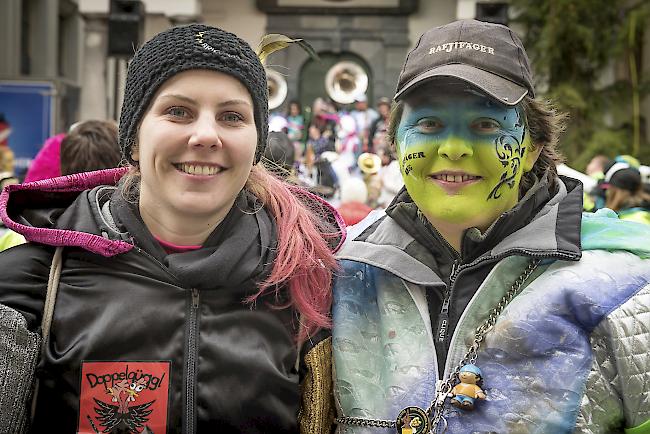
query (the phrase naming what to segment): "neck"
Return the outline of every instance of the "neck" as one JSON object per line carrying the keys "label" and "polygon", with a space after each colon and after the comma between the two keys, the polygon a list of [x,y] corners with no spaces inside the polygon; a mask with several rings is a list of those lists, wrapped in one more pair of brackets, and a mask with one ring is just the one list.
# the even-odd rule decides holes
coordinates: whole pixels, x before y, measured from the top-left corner
{"label": "neck", "polygon": [[148,229],[154,236],[167,242],[173,244],[180,246],[202,245],[209,236],[225,217],[230,208],[229,206],[223,215],[210,216],[200,215],[196,216],[180,212],[176,213],[162,210],[159,206],[154,205],[150,206],[141,199],[139,204],[139,208],[142,219]]}
{"label": "neck", "polygon": [[437,221],[425,216],[430,223],[447,242],[454,248],[456,252],[461,253],[461,244],[464,231],[468,228],[463,225],[459,225],[447,222],[441,221]]}

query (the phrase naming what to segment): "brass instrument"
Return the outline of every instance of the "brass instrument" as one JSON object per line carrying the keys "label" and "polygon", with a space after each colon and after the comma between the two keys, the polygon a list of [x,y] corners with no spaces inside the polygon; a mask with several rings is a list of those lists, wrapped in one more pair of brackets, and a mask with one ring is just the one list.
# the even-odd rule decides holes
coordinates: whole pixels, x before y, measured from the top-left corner
{"label": "brass instrument", "polygon": [[272,110],[280,106],[285,100],[288,93],[288,88],[286,80],[282,74],[275,70],[266,67],[268,94],[268,99],[269,109]]}
{"label": "brass instrument", "polygon": [[362,66],[357,63],[350,61],[341,61],[332,66],[328,71],[325,78],[325,85],[328,95],[335,101],[342,104],[349,104],[355,101],[355,97],[364,94],[368,87],[368,76]]}

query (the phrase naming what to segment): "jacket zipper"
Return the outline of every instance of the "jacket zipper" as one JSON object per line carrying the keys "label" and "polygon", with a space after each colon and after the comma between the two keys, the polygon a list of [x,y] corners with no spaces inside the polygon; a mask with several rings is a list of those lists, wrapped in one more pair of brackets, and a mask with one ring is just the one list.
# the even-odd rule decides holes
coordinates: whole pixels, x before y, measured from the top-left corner
{"label": "jacket zipper", "polygon": [[196,405],[196,399],[195,395],[196,387],[197,358],[198,326],[198,311],[200,303],[199,291],[194,288],[191,291],[191,303],[189,315],[188,334],[188,346],[186,362],[186,374],[185,378],[186,384],[186,428],[185,432],[188,434],[194,434],[196,431],[195,427],[196,415],[195,411]]}
{"label": "jacket zipper", "polygon": [[444,344],[448,332],[449,324],[449,309],[451,298],[453,293],[454,283],[460,267],[460,260],[455,260],[452,265],[449,286],[445,293],[441,309],[439,316],[436,335],[437,343]]}
{"label": "jacket zipper", "polygon": [[462,258],[452,245],[431,225],[432,230],[436,232],[437,238],[445,244],[450,255],[453,260],[449,283],[447,290],[445,291],[442,305],[440,313],[438,317],[438,322],[436,330],[436,341],[440,344],[444,344],[449,328],[449,308],[451,299],[453,294],[454,282],[459,271]]}
{"label": "jacket zipper", "polygon": [[[198,342],[198,310],[200,306],[200,292],[194,288],[191,291],[191,303],[189,311],[188,332],[188,341],[186,363],[185,390],[185,428],[184,433],[193,434],[197,431],[195,427],[196,421],[196,399],[195,395],[196,387],[196,381]],[[134,246],[137,252],[148,258],[159,266],[164,272],[170,276],[181,286],[174,275],[159,261],[153,256],[139,247]]]}
{"label": "jacket zipper", "polygon": [[[521,253],[532,258],[552,259],[569,260],[576,259],[577,255],[558,252],[550,253],[543,253],[535,252],[524,249],[513,249],[496,256],[490,257],[480,257],[471,263],[461,267],[457,270],[457,274],[462,269],[473,267],[483,262],[490,260],[498,261],[513,254]],[[445,363],[443,376],[441,381],[445,381],[449,376],[450,364],[450,358],[452,351],[448,351]],[[457,327],[451,337],[449,348],[454,348],[458,333],[458,329]],[[465,310],[459,319],[458,323],[461,323],[467,311]]]}

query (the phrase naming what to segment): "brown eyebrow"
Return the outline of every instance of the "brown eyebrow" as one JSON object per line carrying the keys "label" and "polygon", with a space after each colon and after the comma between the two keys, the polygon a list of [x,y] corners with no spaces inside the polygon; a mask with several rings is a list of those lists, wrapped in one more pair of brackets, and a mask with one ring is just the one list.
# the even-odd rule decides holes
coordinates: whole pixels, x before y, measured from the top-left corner
{"label": "brown eyebrow", "polygon": [[194,105],[197,105],[197,102],[191,98],[178,94],[164,94],[166,95],[161,95],[160,99],[176,99],[181,100]]}
{"label": "brown eyebrow", "polygon": [[251,106],[251,103],[245,100],[241,99],[232,99],[218,104],[219,107],[237,105],[242,105]]}
{"label": "brown eyebrow", "polygon": [[[159,98],[172,99],[177,99],[194,105],[198,105],[197,101],[193,99],[183,95],[177,94],[165,94]],[[241,105],[252,106],[250,102],[242,99],[234,99],[230,100],[224,101],[218,104],[218,107],[230,106],[237,105]]]}

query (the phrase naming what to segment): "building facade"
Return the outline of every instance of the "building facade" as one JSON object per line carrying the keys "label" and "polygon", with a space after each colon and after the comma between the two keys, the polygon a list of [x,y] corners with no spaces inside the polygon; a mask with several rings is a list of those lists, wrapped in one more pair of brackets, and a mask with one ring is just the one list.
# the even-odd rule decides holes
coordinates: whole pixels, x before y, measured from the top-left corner
{"label": "building facade", "polygon": [[[507,19],[507,3],[483,0],[242,0],[235,2],[216,0],[141,0],[145,11],[142,23],[142,40],[170,27],[193,22],[201,22],[234,32],[247,41],[255,48],[264,34],[279,33],[306,40],[320,56],[320,62],[316,62],[296,46],[272,54],[267,61],[268,68],[276,71],[286,96],[273,109],[284,112],[289,100],[298,100],[306,107],[318,96],[327,96],[332,84],[327,82],[327,70],[341,62],[351,62],[359,67],[354,71],[367,75],[368,87],[365,92],[371,105],[380,97],[391,97],[405,56],[422,32],[433,26],[464,18],[474,18],[482,14],[493,14],[492,20]],[[3,0],[0,4],[0,52],[0,83],[48,83],[51,87],[50,134],[65,131],[74,122],[89,119],[118,119],[128,56],[108,56],[109,32],[109,13],[111,0]],[[650,97],[641,104],[646,122],[650,122]],[[646,71],[650,72],[650,43],[646,43],[644,55]],[[345,90],[351,93],[359,90],[353,85]],[[343,89],[345,83],[334,83]]]}

